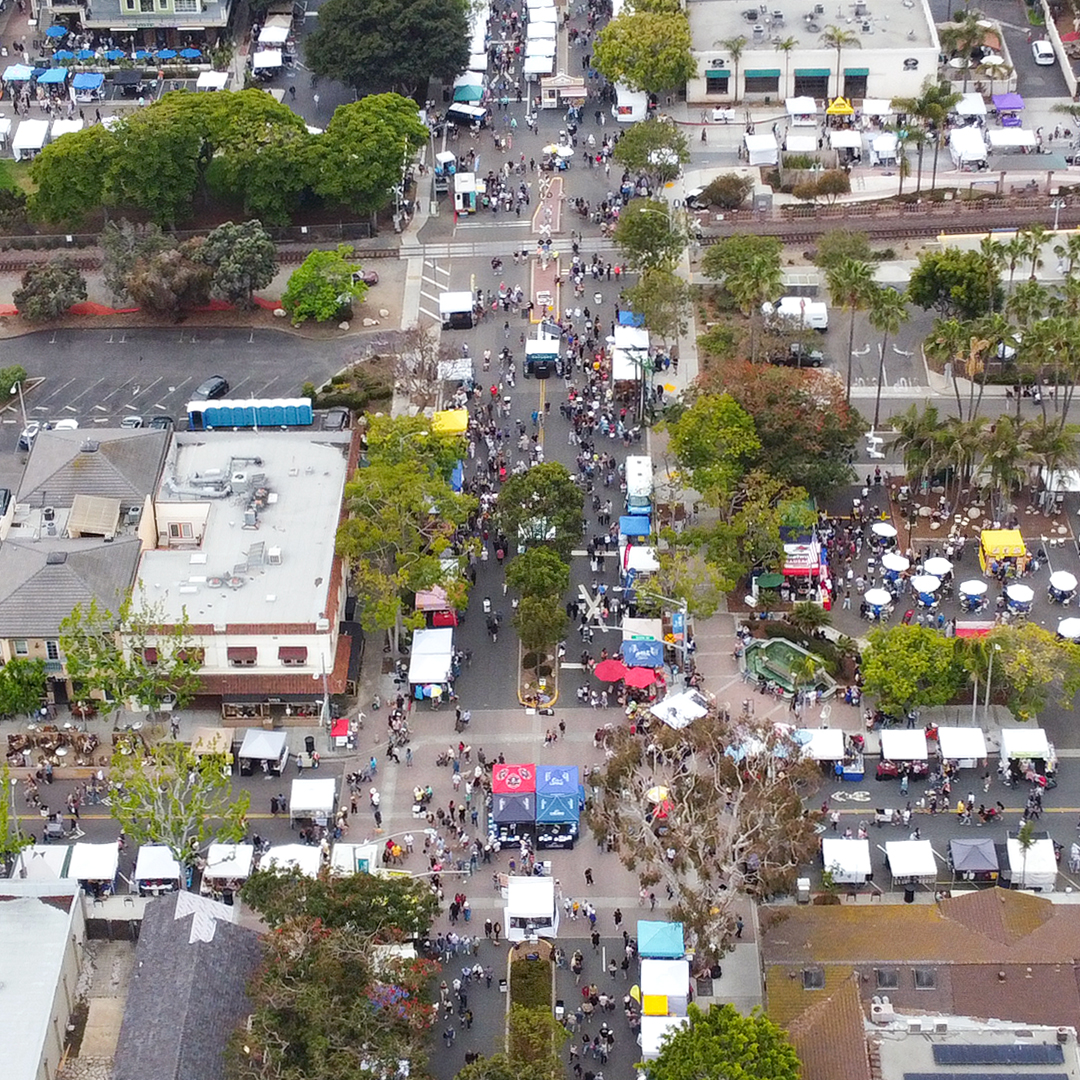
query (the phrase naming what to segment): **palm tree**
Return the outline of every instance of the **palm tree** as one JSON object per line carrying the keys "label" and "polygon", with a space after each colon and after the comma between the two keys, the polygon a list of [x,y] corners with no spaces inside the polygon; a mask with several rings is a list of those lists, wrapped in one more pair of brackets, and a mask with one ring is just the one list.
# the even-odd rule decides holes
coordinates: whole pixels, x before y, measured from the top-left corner
{"label": "palm tree", "polygon": [[1026,243],[1021,233],[1017,231],[1010,239],[1004,242],[1004,254],[1009,271],[1009,280],[1008,291],[1012,293],[1016,269],[1019,263],[1026,257],[1027,249]]}
{"label": "palm tree", "polygon": [[1033,224],[1022,230],[1020,234],[1024,239],[1025,257],[1030,260],[1031,267],[1029,277],[1032,281],[1036,280],[1036,272],[1043,267],[1043,261],[1041,257],[1041,250],[1050,237],[1050,230],[1039,224]]}
{"label": "palm tree", "polygon": [[934,86],[928,87],[923,97],[928,127],[932,134],[934,151],[931,190],[935,187],[939,152],[946,133],[947,119],[951,111],[962,98],[960,93],[952,91],[947,83],[940,82]]}
{"label": "palm tree", "polygon": [[990,305],[990,312],[993,313],[995,294],[995,285],[1000,283],[1000,276],[1005,256],[1004,245],[989,233],[980,240],[979,253],[986,259],[989,273],[988,290]]}
{"label": "palm tree", "polygon": [[852,383],[852,357],[855,319],[858,311],[863,310],[869,303],[872,291],[876,286],[873,267],[860,260],[848,258],[827,271],[826,279],[833,305],[850,312],[846,384],[846,400],[850,403]]}
{"label": "palm tree", "polygon": [[1030,818],[1026,818],[1022,823],[1017,833],[1017,842],[1022,854],[1022,873],[1020,885],[1021,889],[1027,887],[1026,876],[1026,865],[1029,852],[1036,842],[1034,821]]}
{"label": "palm tree", "polygon": [[977,71],[987,77],[989,81],[989,96],[993,96],[994,85],[995,81],[1007,81],[1013,73],[1014,68],[1010,65],[1002,62],[998,63],[980,64]]}
{"label": "palm tree", "polygon": [[1074,269],[1080,264],[1080,233],[1072,232],[1065,237],[1064,244],[1060,241],[1054,245],[1053,252],[1062,262],[1065,268],[1066,280],[1071,282]]}
{"label": "palm tree", "polygon": [[1075,467],[1080,459],[1080,453],[1075,436],[1062,430],[1057,424],[1051,425],[1043,417],[1029,425],[1027,434],[1032,462],[1041,467],[1047,478],[1063,468]]}
{"label": "palm tree", "polygon": [[713,44],[725,49],[729,52],[734,70],[734,89],[732,97],[733,103],[737,103],[739,99],[739,66],[745,47],[748,43],[748,38],[743,35],[740,35],[721,40]]}
{"label": "palm tree", "polygon": [[766,255],[756,255],[747,260],[740,271],[725,278],[724,286],[750,321],[751,347],[751,362],[756,362],[759,336],[758,329],[762,317],[761,308],[764,303],[775,298],[783,287],[783,272],[778,260]]}
{"label": "palm tree", "polygon": [[981,17],[979,13],[969,11],[951,25],[940,30],[939,37],[943,51],[947,53],[960,53],[968,63],[963,69],[963,90],[967,91],[970,69],[970,58],[972,50],[983,42],[986,35],[986,28],[980,25]]}
{"label": "palm tree", "polygon": [[914,145],[917,152],[917,172],[916,195],[921,189],[921,180],[924,150],[927,139],[927,132],[921,121],[920,98],[893,98],[890,105],[897,113],[905,116],[907,121],[904,126],[894,129],[898,139],[898,153],[901,146]]}
{"label": "palm tree", "polygon": [[785,56],[785,72],[784,77],[783,92],[779,97],[784,98],[788,97],[789,76],[790,58],[792,51],[798,47],[798,39],[792,36],[774,42],[774,48],[776,51],[783,52]]}
{"label": "palm tree", "polygon": [[841,55],[844,48],[861,48],[861,41],[855,33],[833,24],[827,26],[820,39],[823,45],[836,51],[836,96],[840,96],[841,86]]}
{"label": "palm tree", "polygon": [[884,362],[890,335],[895,335],[910,316],[905,295],[891,288],[878,285],[871,294],[869,308],[869,320],[872,326],[883,335],[879,348],[880,351],[874,416],[871,430],[876,432],[879,422],[881,393],[884,374]]}
{"label": "palm tree", "polygon": [[924,350],[929,357],[939,362],[949,365],[958,407],[958,414],[962,419],[963,409],[957,379],[957,372],[959,365],[963,360],[964,354],[970,335],[969,325],[954,318],[935,320],[930,334],[924,344]]}
{"label": "palm tree", "polygon": [[812,636],[813,632],[825,626],[831,625],[832,620],[831,614],[818,604],[810,602],[800,602],[793,605],[792,609],[785,617],[785,621],[808,638]]}
{"label": "palm tree", "polygon": [[942,426],[937,407],[927,406],[920,411],[916,405],[911,405],[905,412],[894,417],[892,423],[897,435],[893,445],[902,453],[906,473],[911,481],[920,481],[937,467],[939,448],[937,441],[937,434]]}
{"label": "palm tree", "polygon": [[1024,426],[1006,414],[998,417],[984,442],[981,469],[984,486],[1001,499],[1000,516],[1004,516],[1004,511],[1014,491],[1022,485],[1025,478],[1025,466],[1029,458],[1030,446]]}

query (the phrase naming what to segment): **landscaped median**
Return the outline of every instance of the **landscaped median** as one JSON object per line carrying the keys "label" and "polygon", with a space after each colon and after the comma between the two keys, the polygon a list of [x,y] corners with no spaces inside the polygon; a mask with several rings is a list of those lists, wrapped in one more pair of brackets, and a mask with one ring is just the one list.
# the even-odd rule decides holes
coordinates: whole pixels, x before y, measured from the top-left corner
{"label": "landscaped median", "polygon": [[508,1056],[512,1061],[527,1062],[534,1067],[549,1062],[551,1076],[561,1076],[564,1070],[558,1054],[569,1033],[554,1017],[554,965],[552,961],[553,946],[545,940],[527,941],[516,944],[510,951],[508,959],[508,984],[506,1030],[506,1047]]}

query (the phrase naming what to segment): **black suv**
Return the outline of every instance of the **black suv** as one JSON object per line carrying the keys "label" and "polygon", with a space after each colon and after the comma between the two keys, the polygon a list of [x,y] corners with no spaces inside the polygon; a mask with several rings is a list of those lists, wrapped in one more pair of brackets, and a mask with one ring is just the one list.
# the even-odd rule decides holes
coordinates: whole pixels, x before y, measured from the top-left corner
{"label": "black suv", "polygon": [[785,366],[808,367],[821,367],[825,362],[825,357],[822,351],[816,348],[806,345],[799,341],[791,342],[787,351],[780,351],[769,357],[772,363]]}
{"label": "black suv", "polygon": [[230,386],[227,380],[222,375],[214,375],[207,379],[196,388],[193,394],[192,400],[209,400],[222,398],[228,393]]}

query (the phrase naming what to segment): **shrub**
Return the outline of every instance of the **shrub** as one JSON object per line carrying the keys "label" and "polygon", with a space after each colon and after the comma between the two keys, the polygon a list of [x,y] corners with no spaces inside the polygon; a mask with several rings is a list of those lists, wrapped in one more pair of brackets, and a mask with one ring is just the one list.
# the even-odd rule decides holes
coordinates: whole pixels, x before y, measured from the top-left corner
{"label": "shrub", "polygon": [[736,173],[725,173],[715,178],[702,192],[700,199],[723,209],[736,210],[743,204],[754,187],[752,178]]}

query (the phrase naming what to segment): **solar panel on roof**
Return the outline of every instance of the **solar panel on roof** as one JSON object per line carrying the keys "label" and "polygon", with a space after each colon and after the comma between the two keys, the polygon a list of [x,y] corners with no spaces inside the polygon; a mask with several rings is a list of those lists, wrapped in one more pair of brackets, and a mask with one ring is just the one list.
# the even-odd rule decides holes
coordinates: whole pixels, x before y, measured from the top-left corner
{"label": "solar panel on roof", "polygon": [[1058,1065],[1064,1062],[1063,1048],[1059,1044],[1031,1043],[1010,1044],[937,1044],[932,1047],[934,1063],[940,1065]]}

